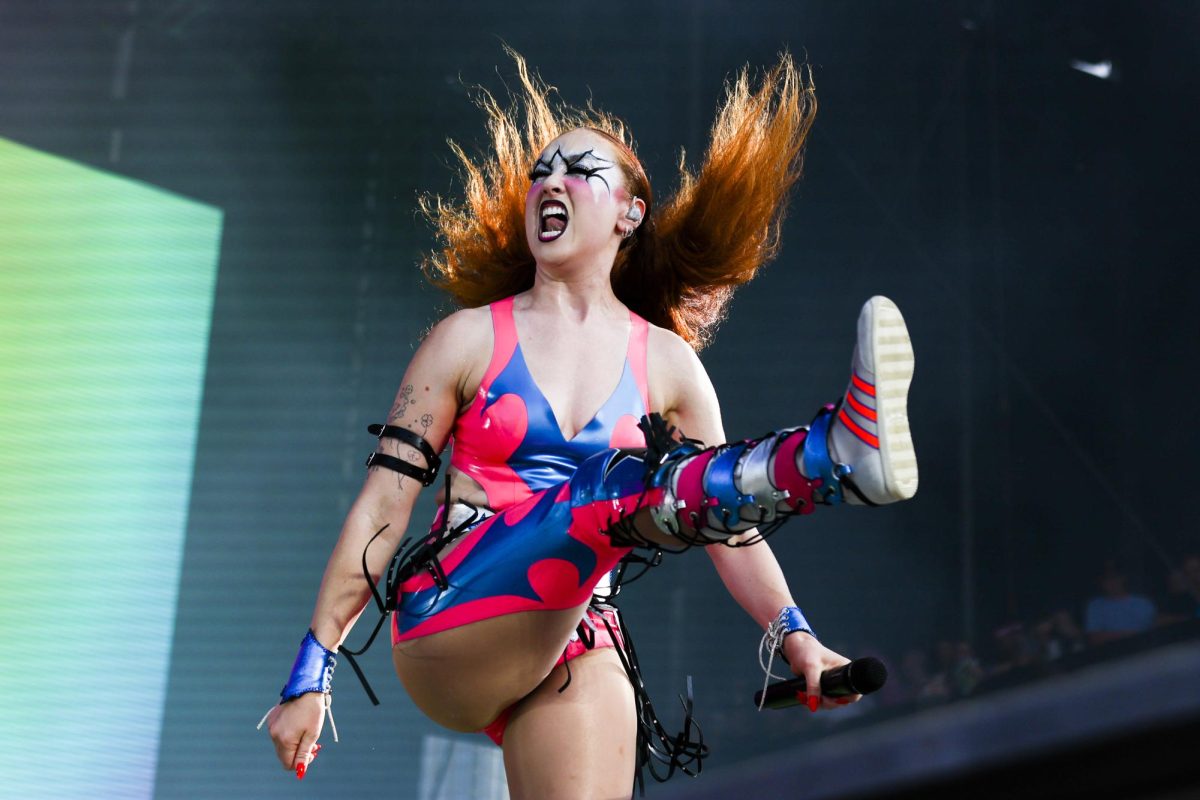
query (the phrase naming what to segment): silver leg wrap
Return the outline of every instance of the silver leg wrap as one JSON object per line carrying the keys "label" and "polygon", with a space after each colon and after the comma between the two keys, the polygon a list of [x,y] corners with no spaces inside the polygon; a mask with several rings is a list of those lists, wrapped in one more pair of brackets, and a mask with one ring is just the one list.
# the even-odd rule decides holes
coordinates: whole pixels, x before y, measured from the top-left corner
{"label": "silver leg wrap", "polygon": [[791,428],[770,434],[760,439],[727,444],[702,450],[693,442],[685,442],[666,456],[650,482],[651,487],[662,489],[661,498],[650,506],[655,524],[662,531],[689,545],[728,543],[730,539],[755,527],[771,530],[792,514],[812,511],[812,483],[800,473],[797,462],[807,432],[807,428]]}

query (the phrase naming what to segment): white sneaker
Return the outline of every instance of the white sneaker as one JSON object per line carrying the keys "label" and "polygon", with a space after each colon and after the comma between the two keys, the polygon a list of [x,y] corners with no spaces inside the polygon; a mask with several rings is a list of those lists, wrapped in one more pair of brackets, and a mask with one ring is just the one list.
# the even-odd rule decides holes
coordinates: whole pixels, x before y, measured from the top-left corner
{"label": "white sneaker", "polygon": [[876,295],[864,304],[858,320],[857,342],[853,356],[851,382],[830,425],[828,436],[829,455],[836,464],[849,465],[850,471],[841,478],[845,502],[858,505],[880,505],[910,498],[917,492],[918,468],[907,415],[907,396],[914,369],[914,356],[905,322],[897,306],[888,298]]}

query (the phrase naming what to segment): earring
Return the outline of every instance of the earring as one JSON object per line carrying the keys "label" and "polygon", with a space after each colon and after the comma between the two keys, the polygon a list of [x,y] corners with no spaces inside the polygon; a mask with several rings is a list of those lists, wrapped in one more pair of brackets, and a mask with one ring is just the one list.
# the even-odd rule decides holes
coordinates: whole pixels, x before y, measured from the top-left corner
{"label": "earring", "polygon": [[634,228],[629,228],[623,230],[621,235],[623,239],[627,239],[631,237],[634,232]]}
{"label": "earring", "polygon": [[638,199],[636,196],[633,196],[631,202],[631,206],[624,217],[634,222],[639,222],[642,218],[642,211],[638,206],[632,203]]}

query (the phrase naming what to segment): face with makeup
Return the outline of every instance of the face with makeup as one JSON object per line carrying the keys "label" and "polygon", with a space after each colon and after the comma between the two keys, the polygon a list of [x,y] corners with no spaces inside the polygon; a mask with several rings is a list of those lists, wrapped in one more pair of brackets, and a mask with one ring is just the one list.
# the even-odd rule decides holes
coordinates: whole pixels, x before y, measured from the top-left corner
{"label": "face with makeup", "polygon": [[525,217],[527,237],[533,254],[539,264],[561,264],[573,259],[595,257],[609,251],[614,255],[620,243],[622,229],[635,224],[625,217],[631,203],[625,177],[613,144],[604,137],[585,129],[576,129],[563,134],[547,145],[533,165],[530,174],[531,185],[526,199]]}

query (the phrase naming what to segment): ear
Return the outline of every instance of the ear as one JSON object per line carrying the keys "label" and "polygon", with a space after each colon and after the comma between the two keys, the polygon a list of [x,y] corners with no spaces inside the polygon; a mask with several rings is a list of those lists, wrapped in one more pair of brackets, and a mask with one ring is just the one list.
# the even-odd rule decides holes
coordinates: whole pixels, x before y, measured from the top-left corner
{"label": "ear", "polygon": [[646,207],[644,201],[636,196],[633,196],[629,207],[624,215],[625,219],[632,221],[635,225],[641,221],[645,213]]}
{"label": "ear", "polygon": [[634,195],[626,211],[617,227],[624,237],[630,235],[639,225],[644,216],[646,208],[644,201]]}

